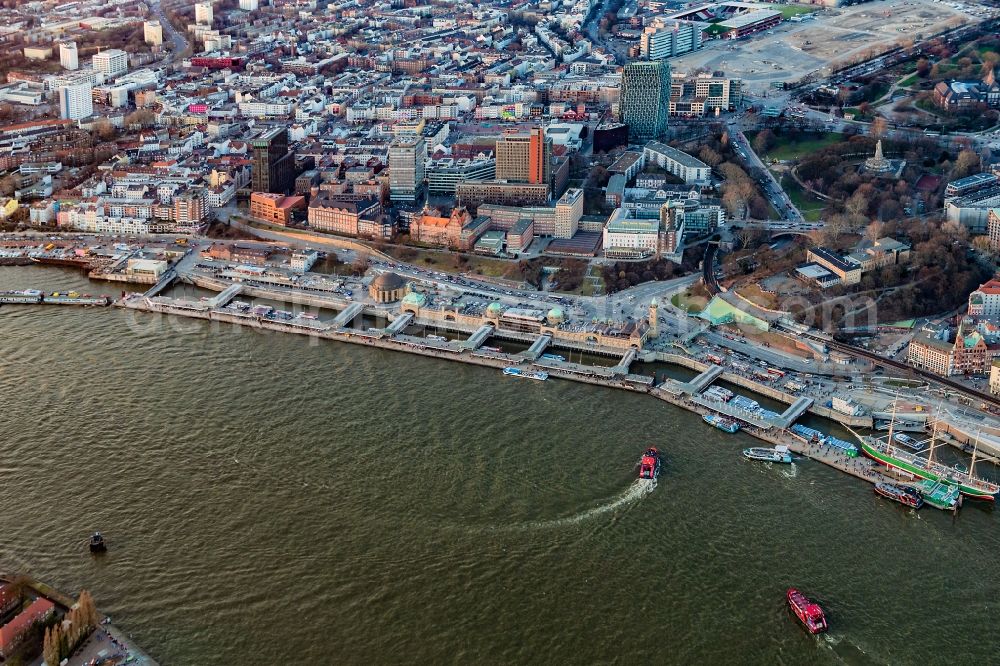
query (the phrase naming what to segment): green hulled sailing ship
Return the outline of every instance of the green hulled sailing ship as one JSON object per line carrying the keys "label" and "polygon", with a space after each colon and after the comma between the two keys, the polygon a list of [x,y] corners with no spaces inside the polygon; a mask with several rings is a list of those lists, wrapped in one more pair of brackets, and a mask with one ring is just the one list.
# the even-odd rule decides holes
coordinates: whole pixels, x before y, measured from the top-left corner
{"label": "green hulled sailing ship", "polygon": [[912,475],[918,478],[949,485],[957,487],[962,494],[973,499],[996,501],[1000,488],[997,484],[973,476],[974,460],[969,473],[962,472],[935,461],[931,457],[923,458],[914,453],[903,450],[890,444],[888,439],[884,441],[869,437],[862,437],[861,442],[863,454],[883,465]]}

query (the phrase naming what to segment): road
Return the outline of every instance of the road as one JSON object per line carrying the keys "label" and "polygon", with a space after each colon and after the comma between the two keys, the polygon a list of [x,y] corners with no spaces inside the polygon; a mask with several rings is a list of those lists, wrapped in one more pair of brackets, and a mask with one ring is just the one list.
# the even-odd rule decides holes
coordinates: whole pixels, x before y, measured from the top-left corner
{"label": "road", "polygon": [[805,222],[801,213],[794,205],[791,200],[781,187],[771,171],[754,151],[742,130],[738,126],[734,126],[735,132],[730,133],[734,146],[741,158],[764,175],[764,182],[759,183],[771,204],[784,219],[796,223]]}
{"label": "road", "polygon": [[165,14],[161,4],[161,0],[150,0],[149,7],[151,12],[160,22],[164,35],[172,41],[174,47],[173,51],[168,58],[168,61],[180,56],[188,49],[189,43],[186,37],[176,30]]}

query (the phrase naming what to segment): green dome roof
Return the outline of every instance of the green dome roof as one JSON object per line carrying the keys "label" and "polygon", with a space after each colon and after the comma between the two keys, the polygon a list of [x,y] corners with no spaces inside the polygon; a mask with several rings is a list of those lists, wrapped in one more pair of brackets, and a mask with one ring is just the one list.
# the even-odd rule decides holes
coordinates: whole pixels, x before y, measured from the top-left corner
{"label": "green dome roof", "polygon": [[501,304],[497,302],[492,302],[487,308],[487,313],[494,314],[499,314],[503,309]]}
{"label": "green dome roof", "polygon": [[565,317],[563,310],[557,307],[551,308],[548,313],[546,318],[551,321],[564,319]]}
{"label": "green dome roof", "polygon": [[426,304],[426,297],[424,294],[417,292],[409,292],[402,300],[402,304],[407,305],[422,306]]}

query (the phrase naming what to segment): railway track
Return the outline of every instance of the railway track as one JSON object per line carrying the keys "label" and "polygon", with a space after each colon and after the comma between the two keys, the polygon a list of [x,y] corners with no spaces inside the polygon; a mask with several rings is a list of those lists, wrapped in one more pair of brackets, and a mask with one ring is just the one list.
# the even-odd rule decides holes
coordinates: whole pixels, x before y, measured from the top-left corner
{"label": "railway track", "polygon": [[855,356],[867,359],[879,365],[891,367],[940,385],[948,387],[969,397],[1000,409],[1000,399],[988,393],[977,391],[948,378],[916,368],[905,363],[884,357],[864,349],[811,334],[805,333],[801,336],[824,343],[830,348]]}

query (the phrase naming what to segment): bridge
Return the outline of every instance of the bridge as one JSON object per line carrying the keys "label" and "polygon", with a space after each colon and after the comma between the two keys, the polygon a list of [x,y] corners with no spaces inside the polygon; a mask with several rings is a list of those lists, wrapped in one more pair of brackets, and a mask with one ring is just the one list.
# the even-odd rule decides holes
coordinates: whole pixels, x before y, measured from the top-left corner
{"label": "bridge", "polygon": [[628,374],[630,365],[635,361],[638,355],[637,350],[633,348],[629,350],[617,365],[612,368],[612,372],[616,375],[624,375]]}
{"label": "bridge", "polygon": [[161,276],[158,282],[142,295],[146,298],[151,298],[156,296],[173,284],[179,277],[175,269],[171,268]]}
{"label": "bridge", "polygon": [[402,331],[411,323],[414,317],[412,313],[406,312],[394,320],[389,326],[385,328],[385,333],[391,336],[394,336]]}
{"label": "bridge", "polygon": [[712,365],[690,381],[683,385],[684,392],[694,395],[698,394],[705,390],[714,381],[723,374],[723,367],[716,365]]}
{"label": "bridge", "polygon": [[362,304],[356,302],[351,304],[344,310],[339,313],[332,323],[332,328],[342,328],[351,324],[358,316],[362,314],[364,308]]}
{"label": "bridge", "polygon": [[484,324],[477,329],[463,344],[466,348],[473,350],[477,349],[484,344],[487,339],[493,334],[494,328],[492,324]]}
{"label": "bridge", "polygon": [[552,341],[552,334],[545,333],[538,337],[526,351],[522,352],[522,356],[536,361]]}
{"label": "bridge", "polygon": [[774,425],[782,429],[787,429],[811,407],[814,402],[812,398],[804,397],[800,397],[781,414],[778,418],[773,421]]}
{"label": "bridge", "polygon": [[240,283],[235,283],[207,301],[208,307],[216,308],[225,306],[243,291],[243,285]]}

